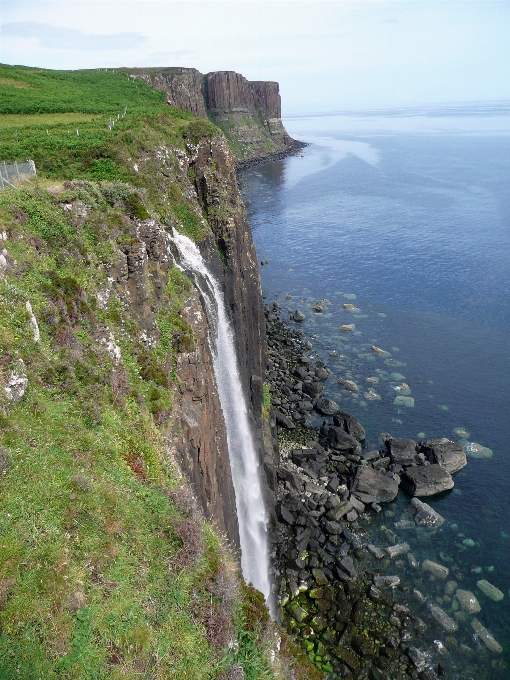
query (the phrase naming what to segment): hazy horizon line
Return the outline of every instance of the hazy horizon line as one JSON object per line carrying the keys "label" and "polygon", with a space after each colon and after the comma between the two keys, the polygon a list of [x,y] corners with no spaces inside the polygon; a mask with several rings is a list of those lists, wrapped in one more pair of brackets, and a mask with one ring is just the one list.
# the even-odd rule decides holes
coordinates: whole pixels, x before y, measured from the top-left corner
{"label": "hazy horizon line", "polygon": [[373,106],[362,108],[337,109],[326,111],[296,111],[282,114],[282,118],[293,119],[312,117],[323,117],[349,115],[362,115],[383,113],[387,114],[392,112],[395,116],[413,113],[416,115],[420,113],[427,114],[439,113],[446,110],[463,109],[494,109],[497,107],[505,109],[501,113],[510,113],[510,98],[498,100],[472,100],[429,102],[423,102],[415,104],[401,105]]}

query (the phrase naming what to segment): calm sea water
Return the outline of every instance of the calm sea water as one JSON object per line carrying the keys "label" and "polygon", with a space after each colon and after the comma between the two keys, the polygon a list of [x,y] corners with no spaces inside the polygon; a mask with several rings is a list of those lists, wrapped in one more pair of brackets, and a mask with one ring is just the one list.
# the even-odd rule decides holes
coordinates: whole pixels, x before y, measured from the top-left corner
{"label": "calm sea water", "polygon": [[[266,302],[278,301],[285,309],[299,309],[307,315],[302,327],[313,342],[315,355],[325,359],[336,377],[355,380],[360,390],[352,395],[331,377],[324,392],[360,419],[367,429],[367,445],[380,447],[379,433],[418,439],[440,435],[477,445],[482,457],[469,457],[468,467],[455,475],[455,489],[429,501],[448,521],[435,535],[393,527],[407,513],[409,500],[403,497],[372,525],[375,538],[383,523],[408,542],[418,559],[429,558],[450,566],[460,587],[475,593],[482,607],[478,617],[505,649],[501,657],[484,651],[474,638],[469,620],[460,623],[456,640],[475,649],[472,658],[465,651],[449,654],[452,677],[510,678],[510,303],[510,113],[508,107],[489,105],[485,107],[413,112],[372,112],[356,115],[316,116],[285,119],[289,134],[311,144],[298,156],[254,168],[242,174],[242,186],[259,258],[269,262],[261,271]],[[454,601],[444,595],[444,584],[433,583],[400,563],[406,578],[453,615]],[[503,592],[503,600],[493,603],[475,584],[484,578]],[[401,383],[408,384],[414,407],[394,403]],[[309,305],[324,298],[330,302],[322,313],[314,313]],[[340,325],[355,323],[354,332],[339,332]],[[370,349],[373,344],[389,353],[377,356]],[[355,304],[358,311],[344,311],[343,303]],[[437,637],[444,642],[446,634],[436,630]],[[369,389],[381,398],[373,401]]]}

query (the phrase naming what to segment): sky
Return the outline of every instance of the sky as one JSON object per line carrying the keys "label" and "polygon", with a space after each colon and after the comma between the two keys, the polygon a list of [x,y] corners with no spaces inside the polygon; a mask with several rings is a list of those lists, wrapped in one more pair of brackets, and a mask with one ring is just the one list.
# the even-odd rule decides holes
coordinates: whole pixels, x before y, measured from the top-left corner
{"label": "sky", "polygon": [[73,69],[126,66],[191,66],[204,73],[217,70],[234,70],[251,80],[274,80],[279,81],[284,114],[403,107],[451,102],[510,100],[510,0],[372,0],[201,0],[0,0],[0,62],[57,69]]}

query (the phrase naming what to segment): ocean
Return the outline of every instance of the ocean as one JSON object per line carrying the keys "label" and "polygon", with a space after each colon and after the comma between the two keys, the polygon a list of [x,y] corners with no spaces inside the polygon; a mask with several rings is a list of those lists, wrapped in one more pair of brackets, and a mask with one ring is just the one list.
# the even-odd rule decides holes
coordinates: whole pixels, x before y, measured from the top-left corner
{"label": "ocean", "polygon": [[[447,437],[464,444],[469,464],[454,476],[454,490],[426,500],[447,520],[434,534],[403,527],[400,519],[408,517],[409,499],[402,494],[370,523],[375,540],[383,527],[389,527],[408,543],[418,560],[431,559],[450,567],[459,587],[476,595],[482,609],[476,616],[503,647],[503,655],[489,653],[474,636],[469,617],[458,613],[459,629],[454,641],[434,640],[439,653],[448,649],[452,678],[510,678],[510,210],[510,105],[490,103],[484,105],[287,117],[283,122],[291,136],[309,143],[298,155],[243,171],[241,185],[260,262],[263,291],[267,303],[278,302],[288,318],[288,312],[299,308],[307,318],[300,324],[313,346],[313,355],[326,361],[333,374],[325,384],[325,394],[359,419],[367,431],[366,449],[381,448],[380,433],[413,438]],[[407,564],[400,566],[411,587],[416,586],[454,617],[457,601]],[[476,585],[484,579],[501,591],[503,598],[495,602]],[[354,380],[359,390],[349,393],[337,379]],[[322,312],[312,311],[312,303],[325,301]],[[354,324],[353,331],[339,331],[340,326]],[[384,355],[373,352],[372,345],[384,350]]]}

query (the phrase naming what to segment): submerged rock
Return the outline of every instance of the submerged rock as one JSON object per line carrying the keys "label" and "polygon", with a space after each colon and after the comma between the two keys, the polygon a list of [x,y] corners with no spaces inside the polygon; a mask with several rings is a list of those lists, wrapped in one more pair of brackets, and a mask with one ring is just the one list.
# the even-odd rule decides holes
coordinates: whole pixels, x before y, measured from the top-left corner
{"label": "submerged rock", "polygon": [[456,596],[462,609],[469,614],[474,614],[480,612],[481,608],[479,603],[477,599],[473,593],[469,591],[458,589],[456,592]]}
{"label": "submerged rock", "polygon": [[386,551],[390,558],[393,558],[409,552],[410,548],[409,543],[400,543],[386,548]]}
{"label": "submerged rock", "polygon": [[400,577],[395,575],[377,575],[373,577],[374,584],[376,587],[387,586],[393,588],[397,587],[400,583]]}
{"label": "submerged rock", "polygon": [[442,626],[445,631],[452,633],[458,631],[458,626],[457,622],[450,618],[446,612],[442,609],[436,605],[429,603],[427,608],[431,616],[435,619],[438,624]]}
{"label": "submerged rock", "polygon": [[394,387],[393,389],[403,396],[407,396],[411,394],[411,390],[408,384],[406,383],[401,383],[401,384]]}
{"label": "submerged rock", "polygon": [[344,388],[348,391],[357,392],[358,390],[358,385],[353,381],[340,378],[339,377],[338,382],[338,383],[344,386]]}
{"label": "submerged rock", "polygon": [[351,332],[355,330],[355,324],[345,324],[339,327],[339,329],[340,331],[345,332]]}
{"label": "submerged rock", "polygon": [[425,560],[422,564],[422,568],[432,574],[438,578],[445,579],[449,574],[449,569],[446,567],[430,560]]}
{"label": "submerged rock", "polygon": [[500,601],[504,598],[504,593],[486,580],[482,578],[482,580],[477,581],[477,587],[488,597],[495,602]]}
{"label": "submerged rock", "polygon": [[407,555],[407,559],[409,566],[415,569],[418,567],[418,562],[414,555],[413,554],[408,552]]}
{"label": "submerged rock", "polygon": [[465,440],[461,440],[459,443],[463,448],[467,456],[473,458],[484,459],[493,458],[493,451],[489,448],[475,442],[469,442]]}
{"label": "submerged rock", "polygon": [[501,653],[503,650],[502,646],[498,643],[489,631],[474,617],[471,622],[471,626],[479,638],[482,640],[489,650],[495,653]]}
{"label": "submerged rock", "polygon": [[372,544],[368,544],[367,546],[367,550],[377,559],[381,559],[385,557],[385,554],[383,550],[379,548]]}
{"label": "submerged rock", "polygon": [[381,395],[380,395],[376,392],[374,390],[370,390],[364,393],[364,398],[370,401],[382,400],[381,399]]}
{"label": "submerged rock", "polygon": [[416,647],[407,647],[406,653],[409,658],[416,668],[420,669],[427,665],[427,658],[425,654]]}
{"label": "submerged rock", "polygon": [[451,580],[446,583],[445,588],[445,595],[450,596],[451,596],[456,592],[458,585],[456,581]]}
{"label": "submerged rock", "polygon": [[414,398],[409,396],[398,395],[393,402],[395,406],[396,405],[404,406],[409,408],[413,408],[414,406]]}

